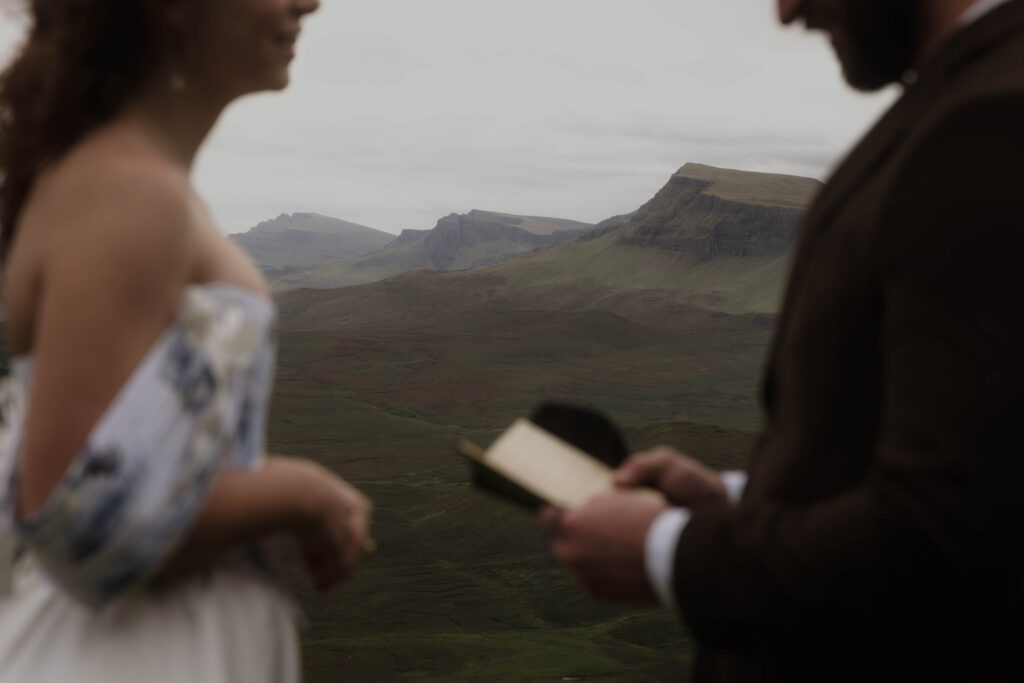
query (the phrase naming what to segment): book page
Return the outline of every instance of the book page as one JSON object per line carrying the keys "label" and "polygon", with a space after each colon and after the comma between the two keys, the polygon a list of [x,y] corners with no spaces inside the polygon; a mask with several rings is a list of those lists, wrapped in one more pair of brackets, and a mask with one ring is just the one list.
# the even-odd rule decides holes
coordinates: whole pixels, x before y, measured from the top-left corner
{"label": "book page", "polygon": [[484,462],[500,473],[555,505],[567,508],[577,507],[596,494],[613,489],[612,471],[608,466],[526,420],[520,419],[501,435],[486,452]]}

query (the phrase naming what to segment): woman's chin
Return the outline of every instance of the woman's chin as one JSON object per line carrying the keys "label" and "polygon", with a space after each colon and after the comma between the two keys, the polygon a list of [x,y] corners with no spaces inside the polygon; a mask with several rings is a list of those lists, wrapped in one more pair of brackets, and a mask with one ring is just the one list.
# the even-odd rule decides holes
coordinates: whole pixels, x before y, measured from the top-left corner
{"label": "woman's chin", "polygon": [[272,84],[269,89],[274,90],[284,90],[290,83],[290,74],[288,70],[284,70],[280,73],[275,75],[272,79]]}
{"label": "woman's chin", "polygon": [[240,97],[251,94],[281,91],[287,88],[290,82],[290,75],[286,72],[282,72],[268,77],[241,90],[236,97]]}

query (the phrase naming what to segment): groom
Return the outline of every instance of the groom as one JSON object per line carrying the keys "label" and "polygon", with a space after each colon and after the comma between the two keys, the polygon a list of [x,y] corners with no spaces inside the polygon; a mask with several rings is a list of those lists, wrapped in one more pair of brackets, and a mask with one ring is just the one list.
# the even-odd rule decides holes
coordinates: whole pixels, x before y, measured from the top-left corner
{"label": "groom", "polygon": [[[679,611],[699,642],[697,681],[1024,681],[1024,413],[1024,0],[777,0],[781,21],[829,32],[847,82],[865,91],[902,81],[905,93],[836,171],[810,209],[796,245],[794,262],[765,377],[763,400],[768,421],[745,475],[721,476],[666,448],[634,456],[616,474],[623,489],[561,515],[547,509],[543,520],[555,529],[554,550],[580,584],[599,597],[661,602]],[[662,506],[627,490],[639,484],[662,489],[672,506]]]}

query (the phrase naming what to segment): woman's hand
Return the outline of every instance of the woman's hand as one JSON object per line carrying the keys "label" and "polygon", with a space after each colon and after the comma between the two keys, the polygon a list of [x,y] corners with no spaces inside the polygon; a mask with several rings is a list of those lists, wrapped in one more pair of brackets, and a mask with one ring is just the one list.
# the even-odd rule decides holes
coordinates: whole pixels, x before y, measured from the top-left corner
{"label": "woman's hand", "polygon": [[307,571],[314,586],[321,591],[329,590],[347,579],[363,555],[374,550],[374,544],[368,533],[372,511],[372,504],[367,497],[343,480],[322,467],[310,464],[313,476],[313,485],[310,489],[310,502],[307,518],[296,532],[301,548]]}
{"label": "woman's hand", "polygon": [[223,551],[278,534],[291,535],[299,542],[312,582],[320,591],[332,588],[347,578],[362,555],[373,548],[368,533],[372,504],[363,494],[323,467],[308,460],[268,455],[261,467],[253,470],[225,470],[217,475],[204,509],[185,542],[178,549],[168,565],[174,568],[186,568],[216,557]]}

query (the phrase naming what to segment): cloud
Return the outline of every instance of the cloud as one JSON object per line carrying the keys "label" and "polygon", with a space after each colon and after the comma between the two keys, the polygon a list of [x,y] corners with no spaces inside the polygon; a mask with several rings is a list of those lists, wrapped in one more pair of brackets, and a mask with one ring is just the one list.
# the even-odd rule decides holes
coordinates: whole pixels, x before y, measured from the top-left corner
{"label": "cloud", "polygon": [[[308,17],[288,92],[245,98],[228,109],[197,162],[195,181],[225,232],[241,231],[281,212],[316,211],[391,231],[431,227],[441,215],[477,208],[596,221],[634,208],[650,197],[687,161],[822,177],[894,96],[891,92],[865,98],[844,87],[825,41],[776,27],[770,0],[636,0],[520,0],[515,3],[480,3],[476,0],[391,0],[385,3],[324,3],[318,14]],[[0,23],[0,56],[10,50],[18,32]]]}

